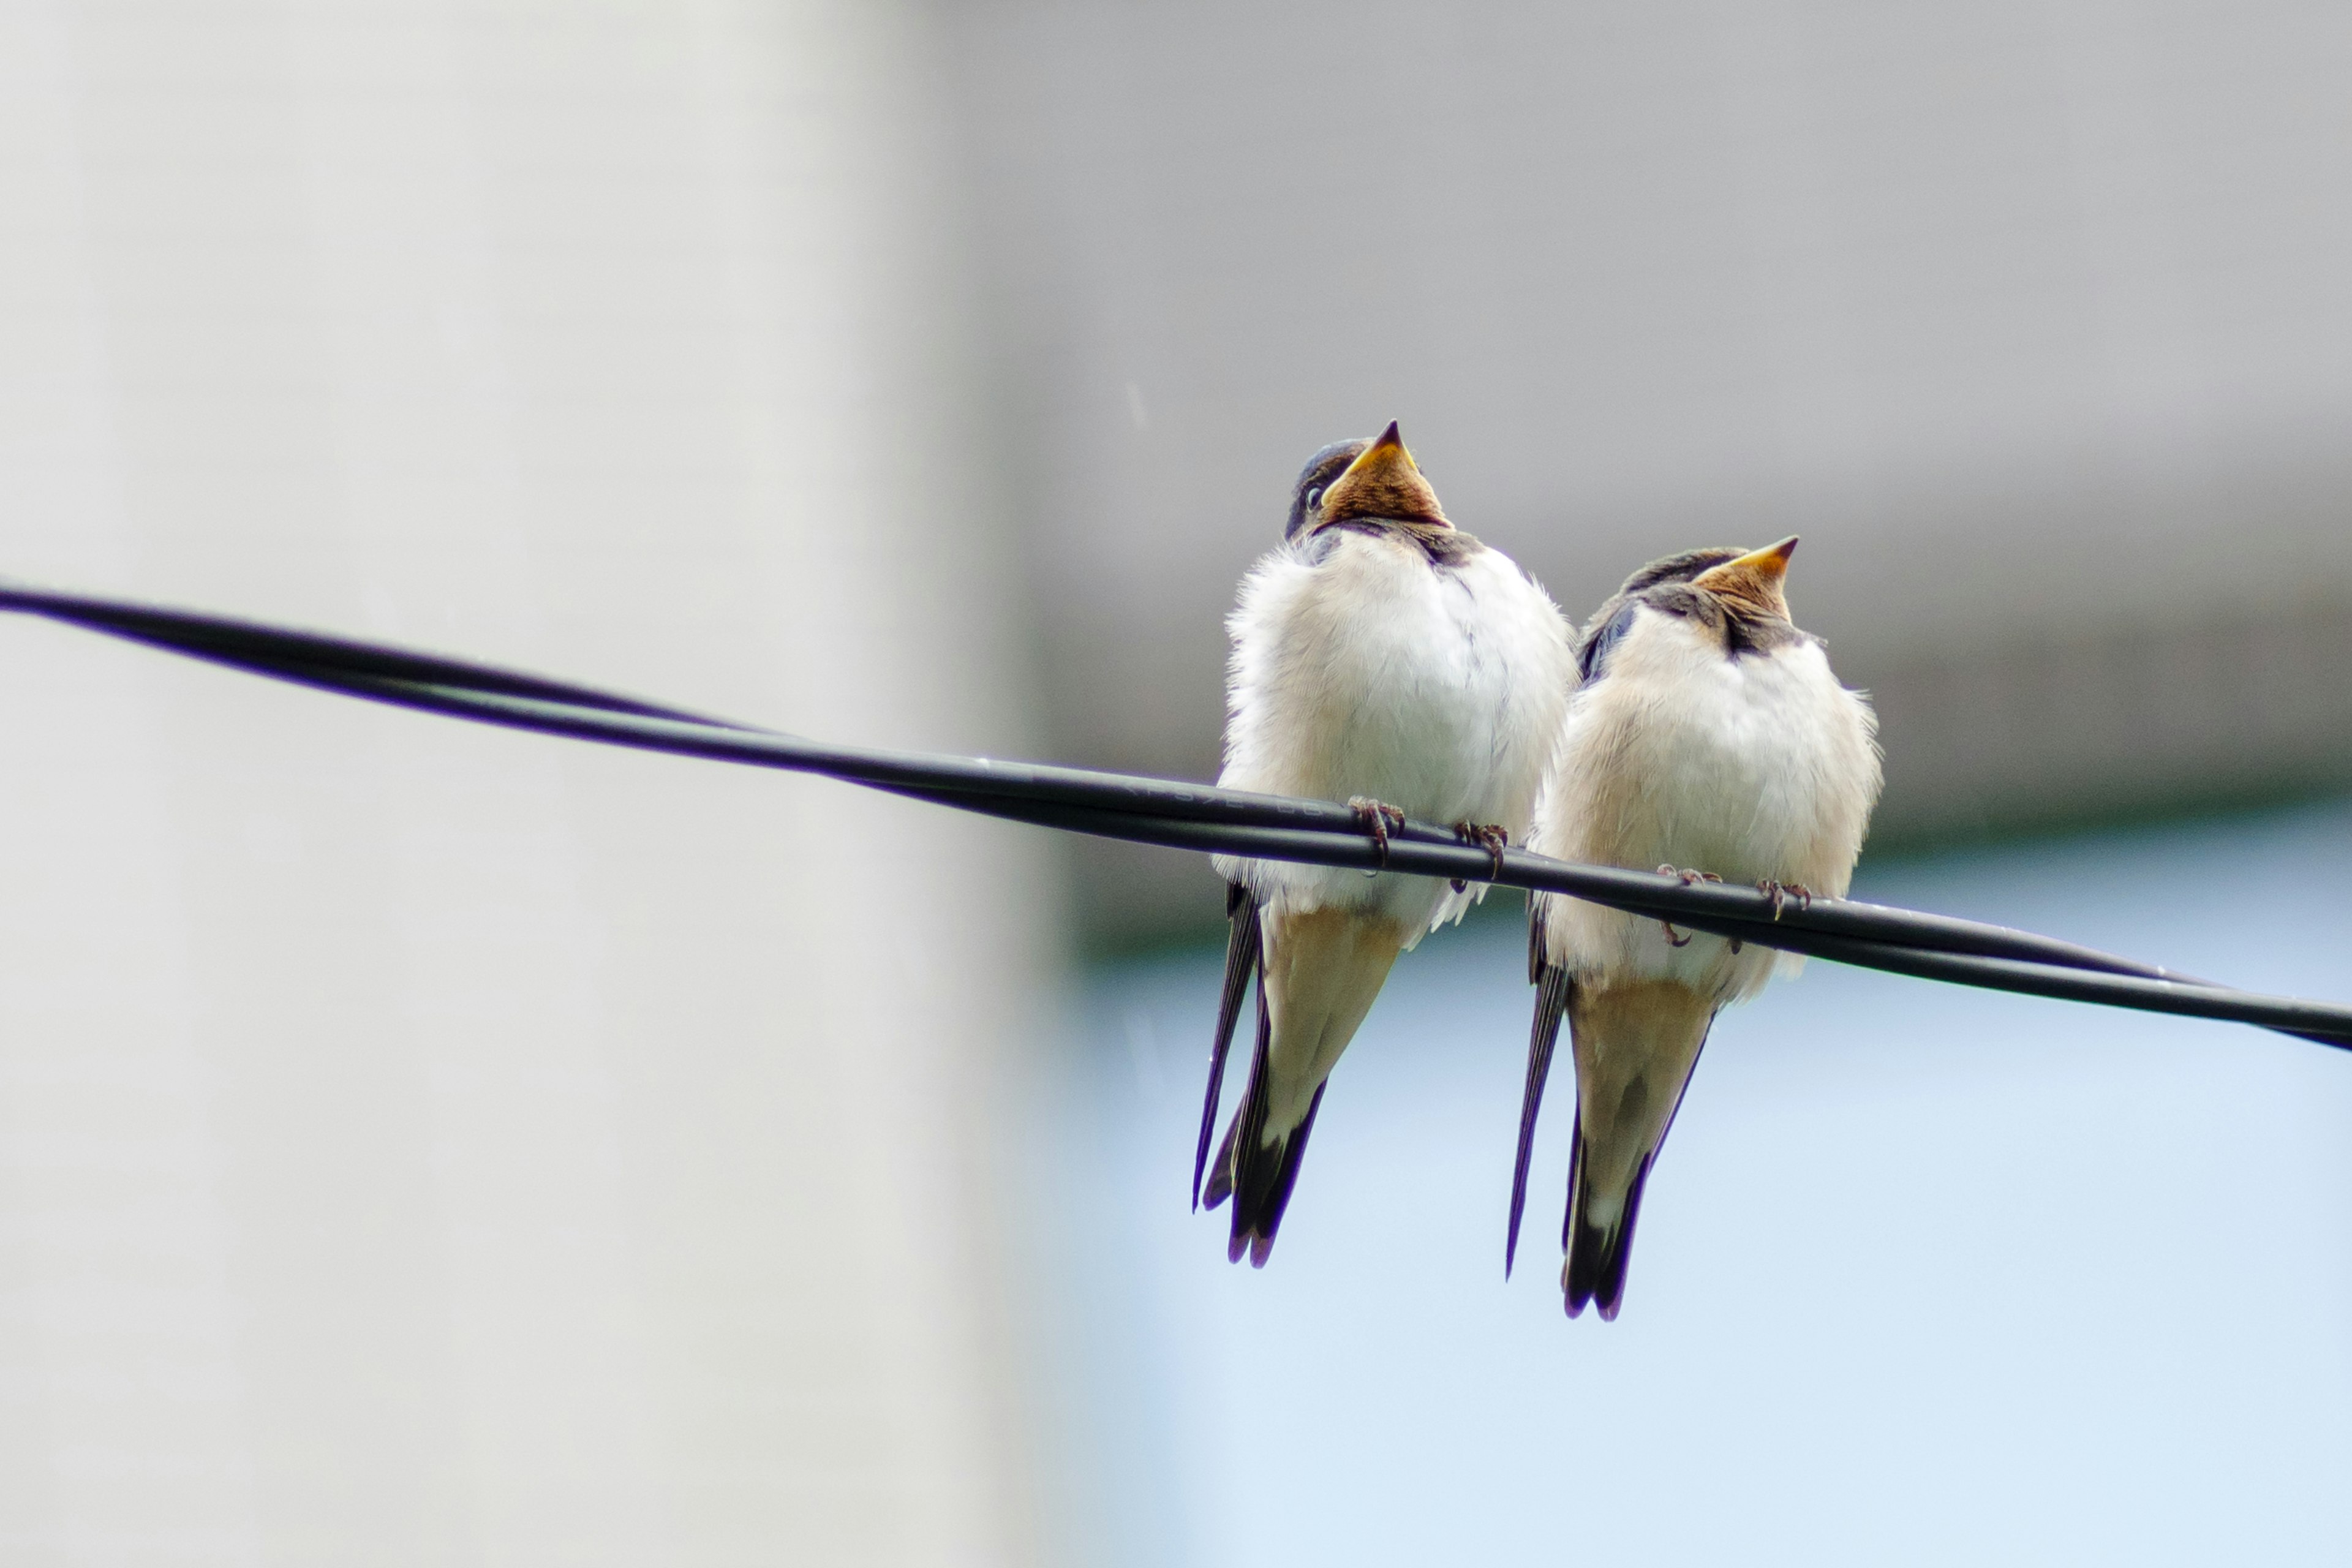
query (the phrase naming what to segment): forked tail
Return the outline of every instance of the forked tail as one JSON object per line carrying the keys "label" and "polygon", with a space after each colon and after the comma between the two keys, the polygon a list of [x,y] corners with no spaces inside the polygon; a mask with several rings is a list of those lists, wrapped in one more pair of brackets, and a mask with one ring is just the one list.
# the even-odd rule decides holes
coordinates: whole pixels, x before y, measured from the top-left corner
{"label": "forked tail", "polygon": [[1569,1207],[1562,1238],[1566,1257],[1561,1276],[1566,1314],[1579,1317],[1588,1303],[1597,1303],[1602,1320],[1613,1321],[1620,1309],[1640,1203],[1654,1153],[1645,1154],[1635,1167],[1627,1190],[1615,1204],[1596,1194],[1585,1157],[1585,1146],[1580,1117],[1572,1147]]}
{"label": "forked tail", "polygon": [[[1301,1121],[1286,1134],[1267,1142],[1263,1138],[1268,1103],[1265,1074],[1265,1053],[1262,1044],[1244,1103],[1227,1130],[1203,1198],[1212,1210],[1230,1198],[1234,1205],[1228,1250],[1229,1261],[1238,1261],[1246,1252],[1254,1268],[1265,1266],[1297,1180],[1299,1167],[1324,1094],[1318,1086]],[[1261,1008],[1261,1043],[1266,1024]]]}

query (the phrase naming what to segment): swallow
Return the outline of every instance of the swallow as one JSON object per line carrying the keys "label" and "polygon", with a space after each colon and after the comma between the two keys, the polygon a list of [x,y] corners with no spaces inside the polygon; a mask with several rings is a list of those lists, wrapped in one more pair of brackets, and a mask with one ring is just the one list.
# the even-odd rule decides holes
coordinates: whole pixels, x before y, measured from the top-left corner
{"label": "swallow", "polygon": [[[1531,848],[1564,859],[1759,885],[1775,899],[1844,894],[1883,783],[1871,705],[1834,677],[1822,641],[1794,626],[1782,588],[1796,537],[1761,550],[1708,549],[1667,557],[1640,570],[1589,620],[1579,640],[1579,684],[1536,816]],[[1556,894],[1530,900],[1530,977],[1538,988],[1507,1238],[1507,1276],[1516,1250],[1537,1116],[1562,1017],[1570,1026],[1578,1096],[1560,1284],[1570,1317],[1595,1302],[1604,1321],[1617,1317],[1642,1192],[1718,1011],[1801,967],[1801,957],[1696,932]]]}
{"label": "swallow", "polygon": [[[1527,831],[1574,680],[1573,634],[1548,594],[1507,557],[1453,525],[1391,422],[1376,439],[1339,442],[1318,452],[1297,479],[1282,542],[1248,571],[1227,626],[1232,644],[1222,786],[1349,804],[1384,853],[1389,831],[1408,816],[1448,825],[1493,853]],[[1265,1265],[1292,1192],[1328,1077],[1402,952],[1484,896],[1486,884],[1220,856],[1213,863],[1228,883],[1228,959],[1193,1173],[1194,1205],[1233,1203],[1228,1258]],[[1257,998],[1255,1045],[1246,1089],[1213,1164],[1208,1158],[1229,1043],[1253,982]]]}

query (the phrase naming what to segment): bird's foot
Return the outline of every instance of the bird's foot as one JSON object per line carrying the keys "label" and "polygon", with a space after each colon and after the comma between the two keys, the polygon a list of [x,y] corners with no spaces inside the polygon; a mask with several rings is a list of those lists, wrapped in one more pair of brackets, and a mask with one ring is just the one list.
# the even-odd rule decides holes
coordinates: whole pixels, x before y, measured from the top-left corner
{"label": "bird's foot", "polygon": [[1377,862],[1384,867],[1389,859],[1391,833],[1402,830],[1406,821],[1402,809],[1367,797],[1356,796],[1349,801],[1349,807],[1375,844]]}
{"label": "bird's foot", "polygon": [[[1667,863],[1657,868],[1658,874],[1676,878],[1686,887],[1701,882],[1720,883],[1721,878],[1715,874],[1689,868],[1678,868]],[[1661,921],[1662,926],[1671,945],[1677,948],[1686,946],[1692,939],[1690,934],[1677,932],[1670,922]]]}
{"label": "bird's foot", "polygon": [[1504,853],[1509,843],[1508,830],[1498,825],[1488,824],[1483,825],[1465,821],[1454,824],[1454,832],[1469,846],[1485,848],[1489,856],[1493,875],[1499,879],[1504,871]]}
{"label": "bird's foot", "polygon": [[1813,896],[1805,885],[1795,883],[1782,883],[1769,879],[1758,881],[1757,888],[1767,895],[1769,903],[1771,918],[1776,921],[1780,919],[1786,900],[1791,897],[1798,900],[1801,910],[1809,910]]}

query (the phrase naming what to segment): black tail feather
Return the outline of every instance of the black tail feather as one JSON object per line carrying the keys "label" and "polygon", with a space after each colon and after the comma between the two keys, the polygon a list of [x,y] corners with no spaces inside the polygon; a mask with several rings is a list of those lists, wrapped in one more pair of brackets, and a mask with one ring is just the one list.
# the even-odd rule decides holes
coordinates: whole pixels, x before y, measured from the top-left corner
{"label": "black tail feather", "polygon": [[1264,1267],[1297,1181],[1300,1163],[1324,1093],[1319,1086],[1299,1124],[1270,1146],[1263,1140],[1270,1097],[1271,1021],[1262,979],[1258,991],[1258,1030],[1251,1073],[1244,1099],[1228,1128],[1208,1181],[1205,1200],[1213,1209],[1230,1196],[1234,1202],[1228,1259],[1237,1262],[1246,1250],[1255,1267]]}
{"label": "black tail feather", "polygon": [[[1510,1200],[1507,1241],[1506,1279],[1510,1277],[1522,1223],[1533,1143],[1539,1110],[1559,1033],[1573,988],[1569,972],[1543,962],[1539,955],[1530,955],[1538,989],[1537,1005],[1531,1031]],[[1535,941],[1541,942],[1539,928]]]}
{"label": "black tail feather", "polygon": [[[1231,883],[1227,900],[1230,929],[1223,991],[1213,1046],[1204,1102],[1198,1135],[1192,1183],[1193,1206],[1197,1212],[1202,1198],[1202,1185],[1230,1046],[1246,989],[1261,967],[1262,941],[1259,915],[1254,896],[1245,886]],[[1212,1198],[1209,1205],[1213,1209],[1221,1199]],[[1221,1168],[1226,1157],[1220,1155]]]}
{"label": "black tail feather", "polygon": [[1570,1205],[1563,1238],[1567,1258],[1563,1271],[1564,1307],[1569,1317],[1580,1316],[1586,1304],[1597,1304],[1602,1321],[1614,1321],[1620,1310],[1640,1205],[1654,1156],[1645,1156],[1636,1168],[1617,1223],[1605,1228],[1591,1223],[1588,1212],[1590,1191],[1584,1180],[1583,1142],[1580,1127],[1572,1157]]}
{"label": "black tail feather", "polygon": [[1245,1249],[1254,1267],[1264,1268],[1294,1190],[1303,1157],[1327,1086],[1318,1086],[1303,1118],[1288,1135],[1271,1147],[1255,1142],[1255,1131],[1234,1184],[1234,1212],[1228,1261],[1238,1261]]}
{"label": "black tail feather", "polygon": [[[1597,1303],[1603,1321],[1613,1321],[1620,1309],[1637,1218],[1648,1177],[1686,1095],[1690,1074],[1677,1087],[1656,1141],[1635,1166],[1618,1221],[1609,1228],[1592,1225],[1589,1216],[1590,1192],[1585,1171],[1585,1149],[1580,1110],[1572,1148],[1569,1206],[1563,1231],[1563,1247],[1567,1255],[1562,1273],[1565,1310],[1570,1317],[1578,1316],[1588,1303]],[[1709,1016],[1691,1060],[1694,1072],[1714,1019]]]}

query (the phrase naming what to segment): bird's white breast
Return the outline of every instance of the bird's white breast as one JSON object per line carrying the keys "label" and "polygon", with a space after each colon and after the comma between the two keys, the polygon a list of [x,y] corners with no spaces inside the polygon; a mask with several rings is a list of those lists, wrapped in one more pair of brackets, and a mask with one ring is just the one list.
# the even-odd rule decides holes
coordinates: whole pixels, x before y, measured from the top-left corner
{"label": "bird's white breast", "polygon": [[[1663,865],[1713,873],[1727,881],[1801,884],[1819,895],[1844,893],[1881,782],[1872,717],[1864,698],[1839,686],[1820,644],[1810,639],[1731,658],[1713,632],[1695,622],[1644,607],[1609,654],[1604,673],[1571,703],[1557,769],[1539,811],[1536,847],[1563,858],[1650,870]],[[1729,954],[1727,943],[1702,936],[1677,949],[1659,925],[1562,899],[1546,907],[1556,958],[1580,965],[1629,966],[1636,973],[1681,976],[1738,995],[1760,986],[1772,970],[1769,953]]]}
{"label": "bird's white breast", "polygon": [[[1342,801],[1360,795],[1387,802],[1423,820],[1500,824],[1523,839],[1574,676],[1568,630],[1549,598],[1500,552],[1484,549],[1455,566],[1434,566],[1412,542],[1346,530],[1327,540],[1274,552],[1249,574],[1234,616],[1225,786]],[[1280,895],[1288,907],[1378,906],[1421,930],[1467,905],[1428,879],[1220,859],[1219,870]]]}

